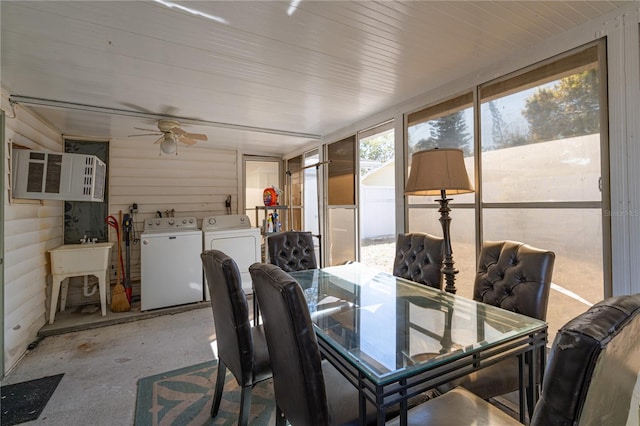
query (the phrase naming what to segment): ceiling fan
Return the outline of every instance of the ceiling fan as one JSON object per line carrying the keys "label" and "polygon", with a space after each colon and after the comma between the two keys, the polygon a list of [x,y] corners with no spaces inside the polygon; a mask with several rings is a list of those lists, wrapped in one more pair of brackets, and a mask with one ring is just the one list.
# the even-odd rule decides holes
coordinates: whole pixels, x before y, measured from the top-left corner
{"label": "ceiling fan", "polygon": [[179,122],[174,120],[167,120],[163,119],[158,121],[158,130],[148,129],[134,127],[138,130],[153,132],[151,133],[129,135],[129,137],[155,135],[162,135],[153,144],[160,144],[160,148],[163,153],[170,154],[177,153],[177,142],[183,143],[186,145],[192,145],[197,143],[197,141],[208,141],[206,134],[189,133],[182,129]]}

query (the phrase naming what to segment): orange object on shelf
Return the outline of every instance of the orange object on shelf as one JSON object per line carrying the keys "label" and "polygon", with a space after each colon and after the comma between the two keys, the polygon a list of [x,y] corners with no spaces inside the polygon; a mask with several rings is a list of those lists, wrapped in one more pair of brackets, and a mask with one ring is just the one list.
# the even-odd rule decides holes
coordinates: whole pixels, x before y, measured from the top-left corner
{"label": "orange object on shelf", "polygon": [[277,205],[277,201],[278,197],[277,191],[273,188],[266,188],[263,192],[263,201],[265,206],[270,206]]}

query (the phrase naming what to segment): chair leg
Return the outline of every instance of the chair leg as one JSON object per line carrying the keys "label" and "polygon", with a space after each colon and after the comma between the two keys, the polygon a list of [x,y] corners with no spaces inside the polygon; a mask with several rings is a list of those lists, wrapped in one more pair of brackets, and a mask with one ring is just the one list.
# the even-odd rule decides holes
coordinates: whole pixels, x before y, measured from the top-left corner
{"label": "chair leg", "polygon": [[220,406],[221,400],[222,395],[224,387],[226,372],[226,366],[220,359],[218,363],[216,383],[214,393],[214,397],[211,410],[211,417],[215,417],[217,414]]}
{"label": "chair leg", "polygon": [[241,395],[240,409],[238,425],[241,426],[247,426],[251,407],[252,386],[247,386],[242,388]]}
{"label": "chair leg", "polygon": [[286,419],[283,412],[282,412],[280,408],[276,403],[276,426],[286,426]]}

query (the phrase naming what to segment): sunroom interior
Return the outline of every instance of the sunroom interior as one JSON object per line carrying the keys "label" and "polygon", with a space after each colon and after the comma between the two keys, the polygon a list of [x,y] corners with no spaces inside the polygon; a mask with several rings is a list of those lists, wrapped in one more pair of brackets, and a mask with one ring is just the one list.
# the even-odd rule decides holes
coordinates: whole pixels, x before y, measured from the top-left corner
{"label": "sunroom interior", "polygon": [[[50,276],[48,251],[81,233],[65,218],[66,202],[13,199],[10,192],[11,154],[14,149],[62,151],[70,147],[105,151],[108,162],[108,192],[102,215],[115,215],[137,204],[133,229],[141,233],[144,220],[172,208],[182,215],[226,214],[225,202],[230,195],[233,213],[245,213],[261,227],[256,209],[265,186],[277,186],[288,206],[287,227],[316,233],[321,266],[354,260],[390,271],[397,233],[420,232],[442,235],[436,198],[403,195],[413,153],[430,148],[462,148],[474,193],[452,196],[451,228],[458,294],[471,298],[478,253],[483,240],[517,240],[557,253],[548,317],[550,337],[563,324],[606,296],[640,292],[638,281],[640,179],[638,175],[640,119],[640,13],[637,2],[487,2],[420,4],[409,2],[302,2],[287,16],[288,2],[192,2],[211,16],[226,15],[227,23],[165,7],[164,2],[118,2],[118,7],[92,2],[8,2],[2,2],[2,90],[4,175],[3,248],[3,372],[15,366],[46,323]],[[178,149],[177,156],[160,153],[153,137],[128,137],[154,125],[160,117],[177,119],[191,131],[207,134],[209,141]],[[140,254],[136,244],[132,248],[133,293],[139,292]],[[401,25],[416,31],[423,26],[421,19],[432,23],[431,32],[408,36]],[[79,285],[70,293],[69,304],[87,304]],[[96,228],[97,237],[111,242],[115,237],[105,224]],[[147,16],[160,28],[133,30]],[[454,29],[461,34],[449,40],[437,33]],[[500,31],[488,24],[498,18]],[[536,23],[527,28],[524,16]],[[192,47],[189,37],[200,37]],[[417,53],[419,61],[405,59]]]}

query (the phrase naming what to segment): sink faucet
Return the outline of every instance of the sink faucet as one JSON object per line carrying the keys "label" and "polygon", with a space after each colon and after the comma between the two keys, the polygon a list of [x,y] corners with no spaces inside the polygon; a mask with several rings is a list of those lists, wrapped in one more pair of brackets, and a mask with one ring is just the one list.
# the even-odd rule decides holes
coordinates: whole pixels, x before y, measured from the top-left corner
{"label": "sink faucet", "polygon": [[97,242],[97,238],[90,238],[85,234],[80,240],[80,244],[96,244]]}

